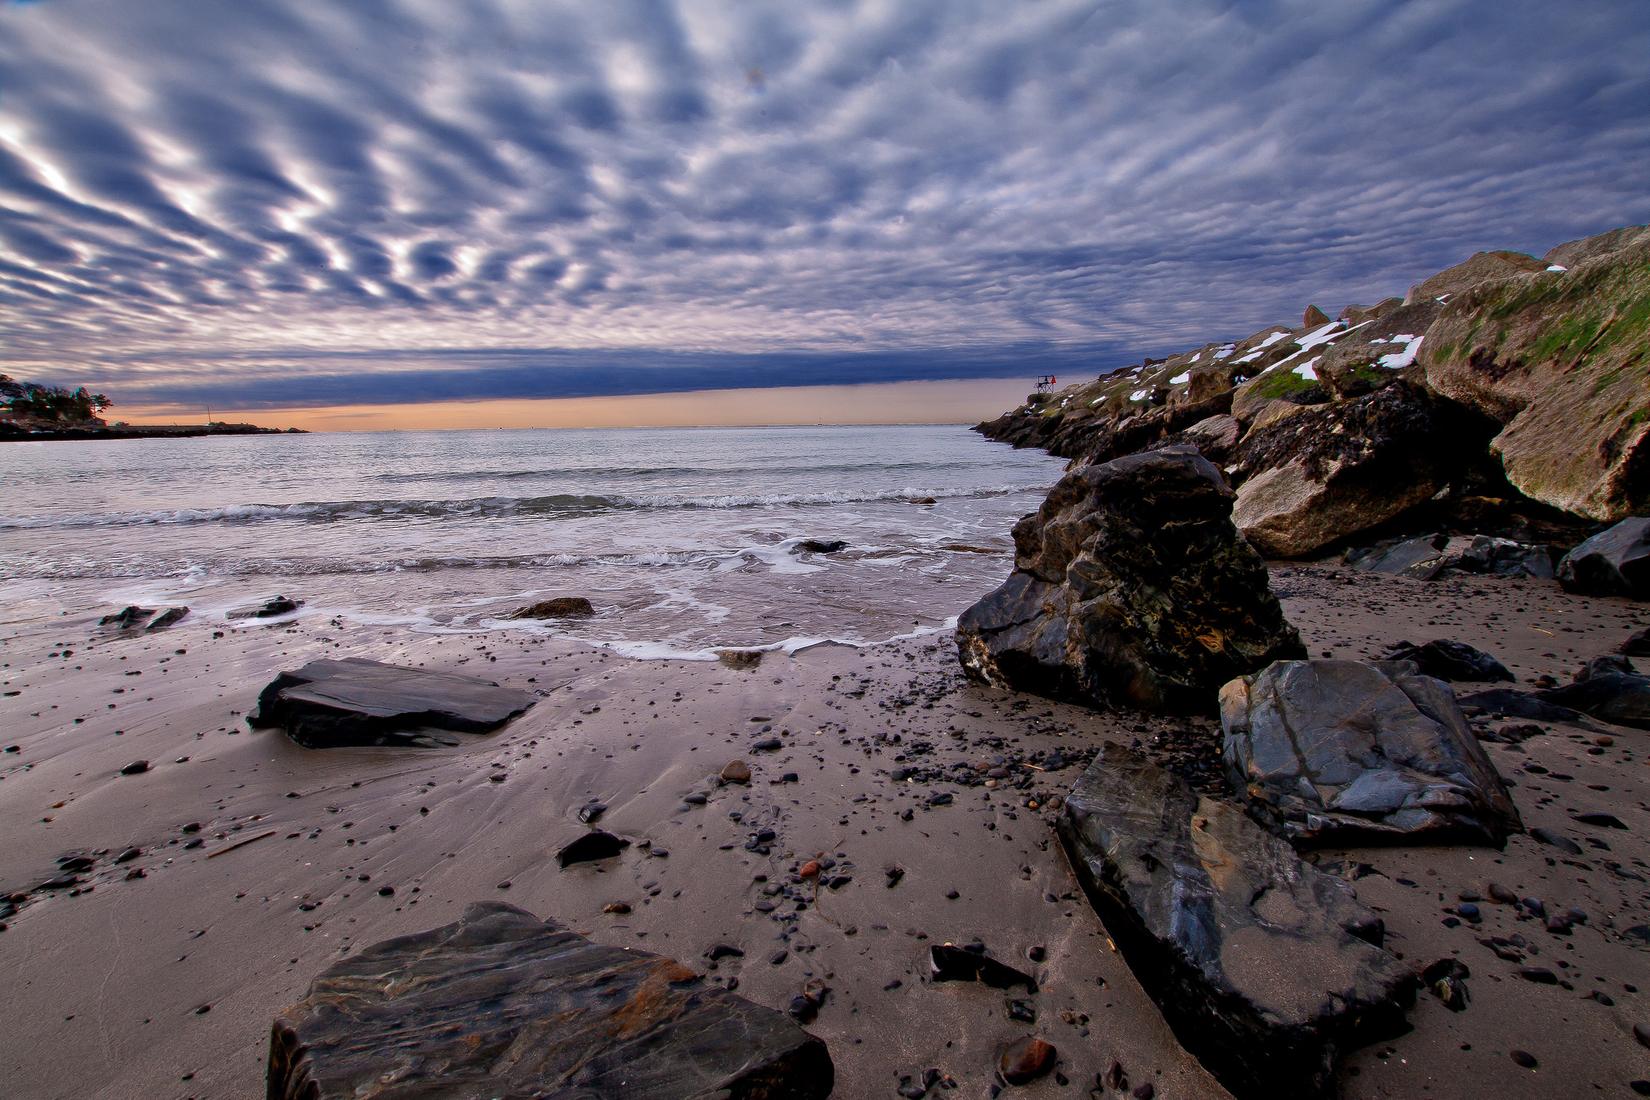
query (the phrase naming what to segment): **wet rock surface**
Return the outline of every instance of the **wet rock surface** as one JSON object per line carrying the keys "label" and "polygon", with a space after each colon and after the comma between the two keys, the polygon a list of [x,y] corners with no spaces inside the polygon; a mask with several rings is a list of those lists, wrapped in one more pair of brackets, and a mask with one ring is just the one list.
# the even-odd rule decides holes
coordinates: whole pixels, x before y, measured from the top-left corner
{"label": "wet rock surface", "polygon": [[304,605],[304,601],[277,595],[260,604],[246,606],[229,611],[225,617],[231,620],[240,620],[260,618],[271,618],[287,614],[299,609]]}
{"label": "wet rock surface", "polygon": [[354,745],[426,745],[457,742],[443,733],[491,733],[538,701],[534,695],[470,676],[397,666],[358,658],[315,660],[293,672],[282,673],[264,689],[247,721],[254,728],[281,727],[303,747],[318,748]]}
{"label": "wet rock surface", "polygon": [[512,906],[478,902],[451,925],[374,944],[331,966],[312,983],[306,997],[276,1017],[270,1041],[267,1095],[273,1100],[364,1100],[412,1097],[459,1100],[480,1096],[528,1096],[566,1100],[620,1096],[642,1100],[732,1097],[813,1100],[830,1095],[834,1073],[825,1045],[783,1016],[709,983],[669,957],[597,944]]}
{"label": "wet rock surface", "polygon": [[592,617],[596,610],[586,597],[558,597],[533,603],[518,610],[508,617],[515,619],[536,619],[582,617]]}
{"label": "wet rock surface", "polygon": [[1223,754],[1230,779],[1255,811],[1298,843],[1379,842],[1462,840],[1500,845],[1521,822],[1503,781],[1478,744],[1451,690],[1440,681],[1414,673],[1409,666],[1342,660],[1281,661],[1257,675],[1234,680],[1221,691]]}
{"label": "wet rock surface", "polygon": [[1304,648],[1271,592],[1263,561],[1237,534],[1230,517],[1232,495],[1218,471],[1192,448],[1166,448],[1070,471],[1038,510],[1015,525],[1016,570],[1006,583],[967,610],[958,621],[957,644],[965,672],[974,679],[1047,695],[1173,713],[1208,712],[1222,682],[1281,658],[1304,655]]}
{"label": "wet rock surface", "polygon": [[1416,982],[1412,970],[1379,946],[1381,923],[1344,882],[1302,863],[1288,843],[1270,834],[1231,804],[1199,796],[1182,782],[1132,749],[1109,745],[1067,796],[1057,827],[1078,878],[1132,969],[1185,1045],[1238,1098],[1329,1095],[1335,1063],[1343,1052],[1400,1028]]}

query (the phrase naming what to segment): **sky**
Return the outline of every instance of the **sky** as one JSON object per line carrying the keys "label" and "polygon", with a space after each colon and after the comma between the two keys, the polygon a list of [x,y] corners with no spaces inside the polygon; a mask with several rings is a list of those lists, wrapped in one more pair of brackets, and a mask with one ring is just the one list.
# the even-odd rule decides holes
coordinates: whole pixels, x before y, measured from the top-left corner
{"label": "sky", "polygon": [[1650,4],[1642,0],[775,0],[348,0],[0,0],[0,371],[109,392],[119,415],[282,414],[317,425],[510,421],[557,421],[714,422],[719,415],[790,420],[988,416],[1041,373],[1084,375],[1298,318],[1304,306],[1377,301],[1482,248],[1532,250],[1650,218]]}

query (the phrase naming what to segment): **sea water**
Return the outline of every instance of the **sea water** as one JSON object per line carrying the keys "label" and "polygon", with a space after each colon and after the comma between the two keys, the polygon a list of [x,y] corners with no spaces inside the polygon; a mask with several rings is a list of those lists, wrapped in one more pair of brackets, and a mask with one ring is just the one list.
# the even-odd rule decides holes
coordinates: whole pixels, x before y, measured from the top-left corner
{"label": "sea water", "polygon": [[[441,632],[519,631],[565,635],[634,655],[708,658],[725,646],[792,649],[827,638],[861,645],[946,628],[961,610],[1008,575],[1013,522],[1037,506],[1062,469],[1062,461],[990,442],[960,426],[458,431],[249,436],[0,445],[0,623],[76,610],[186,604],[195,616],[223,618],[229,609],[278,594],[306,601],[299,615]],[[508,618],[525,604],[557,596],[586,596],[598,611],[593,618],[540,621]],[[835,553],[808,552],[799,545],[809,539],[847,543]]]}

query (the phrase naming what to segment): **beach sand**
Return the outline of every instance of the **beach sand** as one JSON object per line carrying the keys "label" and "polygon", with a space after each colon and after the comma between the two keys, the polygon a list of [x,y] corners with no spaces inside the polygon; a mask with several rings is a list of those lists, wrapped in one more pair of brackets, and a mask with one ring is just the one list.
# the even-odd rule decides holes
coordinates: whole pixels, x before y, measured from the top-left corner
{"label": "beach sand", "polygon": [[[1032,1031],[1059,1047],[1058,1073],[1013,1094],[1085,1097],[1114,1059],[1161,1098],[1225,1095],[1179,1046],[1081,895],[1050,829],[1051,807],[1098,745],[1219,726],[1094,712],[966,683],[945,634],[863,649],[825,645],[743,671],[708,662],[644,661],[524,634],[432,635],[301,616],[296,622],[238,626],[193,617],[158,635],[113,638],[95,625],[108,606],[31,601],[0,610],[0,746],[0,860],[0,890],[30,893],[0,936],[0,1093],[21,1097],[245,1097],[261,1095],[270,1019],[331,962],[362,945],[452,921],[471,900],[505,900],[601,941],[670,955],[781,1010],[811,977],[831,988],[812,1030],[829,1043],[841,1097],[885,1096],[932,1066],[957,1080],[959,1097],[987,1096],[999,1046]],[[1650,1026],[1650,954],[1621,933],[1650,921],[1650,759],[1643,730],[1588,731],[1560,724],[1518,746],[1486,744],[1529,827],[1548,826],[1583,845],[1578,859],[1520,834],[1503,851],[1469,847],[1364,849],[1319,857],[1371,865],[1354,886],[1386,918],[1390,946],[1418,967],[1454,954],[1470,966],[1471,1006],[1456,1014],[1423,992],[1405,1036],[1355,1052],[1341,1075],[1344,1096],[1629,1096],[1628,1081],[1650,1077],[1650,1053],[1633,1038],[1634,1023]],[[1567,596],[1551,583],[1470,577],[1423,583],[1320,566],[1278,567],[1273,582],[1313,654],[1375,658],[1393,641],[1447,637],[1489,649],[1525,681],[1544,673],[1562,678],[1650,622],[1650,609],[1624,601]],[[277,731],[248,731],[243,717],[273,675],[318,657],[343,655],[464,672],[544,693],[540,703],[502,731],[453,749],[301,749]],[[1034,1025],[1009,1019],[1010,993],[927,979],[927,946],[979,939],[994,957],[1038,975]],[[1589,918],[1565,938],[1485,898],[1481,926],[1442,924],[1462,892],[1484,894],[1491,880]],[[600,826],[639,841],[616,860],[558,870],[553,852],[584,829],[575,815],[592,798],[608,805]],[[760,912],[765,890],[820,854],[846,882]],[[78,892],[35,890],[72,853],[98,853]],[[1519,933],[1531,944],[1524,964],[1499,960],[1479,939]],[[709,779],[735,758],[751,764],[753,783],[715,788]],[[1570,816],[1591,809],[1616,814],[1627,830],[1584,827]],[[1520,979],[1518,965],[1551,968],[1570,988]],[[967,785],[927,778],[959,764],[977,776]],[[766,856],[745,847],[759,829],[777,834]],[[1010,769],[995,789],[978,784],[981,767]],[[703,954],[718,943],[744,951],[712,965]],[[775,735],[783,748],[753,753],[752,742]],[[1535,1055],[1534,1070],[1514,1063],[1512,1049]],[[141,758],[147,773],[118,774]]]}

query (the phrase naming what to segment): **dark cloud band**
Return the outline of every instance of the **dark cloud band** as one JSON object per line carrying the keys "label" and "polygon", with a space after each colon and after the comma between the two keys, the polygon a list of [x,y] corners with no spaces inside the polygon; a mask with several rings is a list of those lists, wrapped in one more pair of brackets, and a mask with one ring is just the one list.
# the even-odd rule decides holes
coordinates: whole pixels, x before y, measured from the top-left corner
{"label": "dark cloud band", "polygon": [[460,4],[419,0],[201,5],[180,0],[0,2],[0,357],[47,377],[160,399],[285,404],[491,396],[559,396],[1093,369],[1288,318],[1311,296],[1329,306],[1381,297],[1479,247],[1532,248],[1650,217],[1642,169],[1650,160],[1650,9],[1639,0],[1557,5],[1541,0],[1152,0],[1047,0],[1010,6],[976,0],[750,5],[693,0]]}

